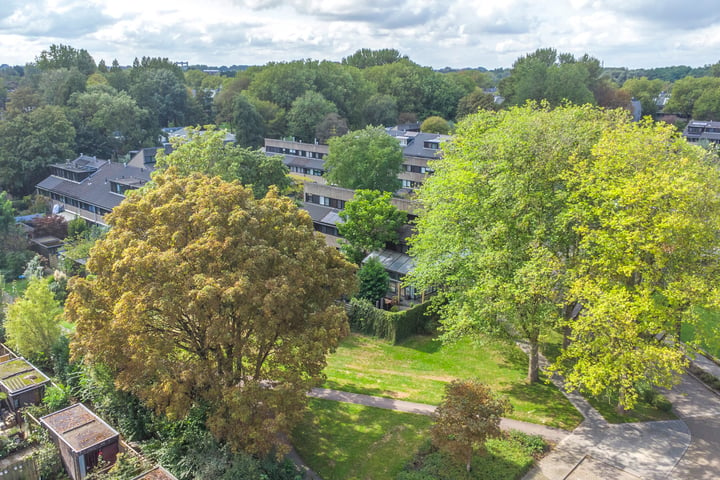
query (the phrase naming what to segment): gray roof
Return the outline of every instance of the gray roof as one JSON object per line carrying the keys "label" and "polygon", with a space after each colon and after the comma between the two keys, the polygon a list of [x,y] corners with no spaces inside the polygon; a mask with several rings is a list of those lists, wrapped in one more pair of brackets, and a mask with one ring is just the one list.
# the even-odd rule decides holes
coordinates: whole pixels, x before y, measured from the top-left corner
{"label": "gray roof", "polygon": [[372,257],[377,258],[388,272],[397,272],[401,277],[408,274],[414,267],[414,260],[409,256],[399,252],[385,249],[380,251],[369,254],[364,261]]}
{"label": "gray roof", "polygon": [[124,197],[110,191],[110,181],[116,181],[126,185],[130,183],[141,185],[150,180],[151,169],[138,167],[116,163],[107,162],[99,167],[98,171],[80,183],[51,175],[39,183],[36,187],[79,200],[83,202],[109,210],[120,204]]}
{"label": "gray roof", "polygon": [[387,133],[392,136],[397,137],[406,137],[408,143],[403,149],[403,155],[406,156],[430,158],[437,158],[440,150],[425,148],[425,142],[432,141],[440,144],[451,139],[451,135],[446,135],[427,133],[406,132],[392,129],[388,129]]}
{"label": "gray roof", "polygon": [[305,202],[300,205],[304,209],[309,213],[313,221],[333,226],[343,222],[339,215],[339,210],[333,208]]}
{"label": "gray roof", "polygon": [[320,159],[296,156],[284,154],[280,154],[269,152],[266,154],[269,156],[280,155],[284,155],[283,163],[288,166],[293,166],[305,168],[311,168],[319,170],[324,170],[324,160]]}

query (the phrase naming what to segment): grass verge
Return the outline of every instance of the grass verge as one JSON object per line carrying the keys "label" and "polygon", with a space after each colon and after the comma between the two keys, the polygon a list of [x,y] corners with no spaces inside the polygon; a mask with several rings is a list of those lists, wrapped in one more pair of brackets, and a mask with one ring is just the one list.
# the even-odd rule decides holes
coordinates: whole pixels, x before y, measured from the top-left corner
{"label": "grass verge", "polygon": [[449,344],[444,344],[435,338],[427,336],[414,336],[397,345],[373,338],[354,334],[344,340],[335,353],[328,358],[326,387],[350,392],[368,394],[436,405],[441,401],[445,384],[455,379],[477,378],[492,387],[496,392],[507,395],[514,409],[511,418],[568,429],[572,429],[582,421],[582,416],[550,382],[528,385],[525,380],[527,368],[527,356],[509,341],[481,338],[476,339],[464,338]]}
{"label": "grass verge", "polygon": [[394,480],[428,436],[428,430],[433,421],[430,417],[320,399],[310,399],[310,409],[304,420],[294,431],[292,438],[293,444],[303,460],[325,480]]}

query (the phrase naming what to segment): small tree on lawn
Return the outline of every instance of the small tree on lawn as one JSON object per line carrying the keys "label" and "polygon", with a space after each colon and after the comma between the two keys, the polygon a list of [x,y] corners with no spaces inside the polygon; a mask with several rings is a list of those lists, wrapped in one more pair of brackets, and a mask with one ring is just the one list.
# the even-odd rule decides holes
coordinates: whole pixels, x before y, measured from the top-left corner
{"label": "small tree on lawn", "polygon": [[366,299],[375,303],[384,296],[388,289],[389,281],[389,275],[380,261],[374,257],[370,257],[357,272],[359,283],[359,292],[357,297]]}
{"label": "small tree on lawn", "polygon": [[446,386],[445,397],[436,410],[436,422],[431,431],[432,441],[440,449],[466,462],[466,469],[470,472],[473,455],[483,455],[486,451],[485,443],[487,439],[501,436],[500,424],[501,416],[511,411],[512,408],[507,399],[496,396],[488,386],[476,380],[469,380],[465,381],[455,380]]}

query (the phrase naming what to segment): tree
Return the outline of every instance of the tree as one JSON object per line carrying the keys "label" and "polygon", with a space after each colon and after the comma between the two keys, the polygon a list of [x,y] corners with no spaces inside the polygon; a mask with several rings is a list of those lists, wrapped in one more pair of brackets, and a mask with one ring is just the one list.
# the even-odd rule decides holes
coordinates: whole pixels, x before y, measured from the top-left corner
{"label": "tree", "polygon": [[264,119],[251,102],[243,95],[240,94],[235,97],[233,104],[233,110],[231,126],[236,136],[236,141],[240,146],[258,148],[263,145],[265,133]]}
{"label": "tree", "polygon": [[435,413],[435,423],[431,430],[432,441],[439,448],[465,462],[467,471],[471,471],[471,462],[474,455],[481,455],[486,452],[485,443],[487,439],[499,437],[502,433],[500,429],[501,416],[513,410],[506,398],[496,396],[488,386],[476,380],[466,381],[455,380],[445,386],[445,396]]}
{"label": "tree", "polygon": [[67,69],[76,68],[86,76],[95,72],[96,68],[95,61],[85,49],[76,49],[71,46],[60,44],[53,44],[47,50],[43,50],[40,55],[36,59],[36,63],[39,68],[44,71],[59,69],[63,68]]}
{"label": "tree", "polygon": [[61,335],[60,321],[62,312],[62,308],[48,287],[48,281],[40,278],[31,278],[23,297],[10,304],[7,310],[7,318],[5,324],[6,335],[9,346],[22,355],[36,359],[48,358],[53,347],[57,342]]}
{"label": "tree", "polygon": [[337,113],[337,107],[330,101],[326,99],[322,94],[309,90],[305,94],[293,101],[292,106],[287,115],[288,125],[288,133],[300,141],[311,142],[315,139],[316,128],[329,113]]}
{"label": "tree", "polygon": [[359,289],[357,297],[375,303],[382,298],[387,293],[389,285],[389,275],[380,261],[376,257],[371,257],[361,266],[357,273],[359,284]]}
{"label": "tree", "polygon": [[129,91],[130,95],[136,102],[139,107],[149,111],[154,125],[160,127],[166,127],[172,125],[184,125],[187,107],[187,100],[188,94],[183,81],[182,73],[180,70],[180,78],[175,70],[167,68],[139,68],[137,72],[133,69]]}
{"label": "tree", "polygon": [[65,218],[59,215],[52,214],[34,218],[31,223],[34,229],[33,234],[35,237],[50,236],[56,237],[62,240],[68,235],[68,223]]}
{"label": "tree", "polygon": [[60,107],[54,106],[44,106],[0,123],[0,187],[19,195],[28,194],[38,182],[48,174],[47,167],[53,163],[63,163],[73,155],[72,149],[75,139],[75,130]]}
{"label": "tree", "polygon": [[642,108],[643,115],[654,115],[658,110],[656,99],[663,89],[664,85],[661,80],[650,80],[646,77],[629,79],[623,84],[622,89],[630,94],[634,98],[640,101]]}
{"label": "tree", "polygon": [[581,236],[578,247],[581,253],[569,294],[583,303],[583,314],[572,322],[572,341],[558,360],[556,368],[565,374],[567,384],[594,394],[617,395],[619,412],[633,408],[638,398],[638,388],[641,383],[668,388],[675,383],[687,362],[679,336],[681,322],[696,322],[695,307],[717,303],[717,281],[720,263],[716,249],[720,218],[720,175],[712,156],[685,141],[672,126],[644,121],[638,124],[622,124],[604,133],[588,158],[576,163],[566,175],[570,189],[568,219]]}
{"label": "tree", "polygon": [[556,50],[551,48],[541,48],[516,60],[509,76],[501,80],[499,88],[501,94],[509,105],[522,105],[528,100],[540,101],[545,100],[549,101],[551,105],[560,105],[564,100],[577,104],[596,103],[592,92],[596,85],[602,72],[599,61],[587,55],[576,59],[573,55],[565,53],[558,54]]}
{"label": "tree", "polygon": [[398,120],[398,110],[397,103],[394,97],[390,95],[376,94],[368,99],[363,109],[363,120],[366,125],[387,126],[391,126],[396,124]]}
{"label": "tree", "polygon": [[347,256],[358,265],[370,251],[378,250],[384,247],[386,243],[397,241],[399,228],[407,221],[407,215],[390,203],[391,195],[388,191],[383,193],[375,190],[366,190],[360,189],[355,192],[353,199],[347,202],[344,209],[339,214],[343,222],[338,225],[338,232],[344,238],[341,242],[341,250],[358,254],[359,258],[353,255]]}
{"label": "tree", "polygon": [[603,130],[616,122],[627,121],[620,111],[604,112],[588,106],[551,108],[529,104],[499,112],[480,111],[461,122],[455,138],[445,148],[443,158],[432,163],[435,172],[419,190],[419,199],[423,207],[417,221],[417,235],[411,239],[411,254],[415,259],[415,269],[410,275],[410,282],[420,290],[437,287],[444,338],[449,339],[479,331],[506,334],[507,330],[529,342],[528,381],[538,381],[538,345],[540,334],[555,325],[562,313],[557,306],[567,304],[567,276],[577,252],[577,234],[563,220],[567,190],[562,175],[569,167],[569,162],[587,157]]}
{"label": "tree", "polygon": [[342,59],[342,64],[352,66],[359,68],[365,68],[393,63],[409,58],[406,56],[402,56],[396,49],[385,49],[373,50],[365,48],[361,48],[351,55]]}
{"label": "tree", "polygon": [[448,121],[438,116],[432,116],[425,119],[422,123],[420,128],[421,132],[441,134],[448,134],[450,131],[450,126]]}
{"label": "tree", "polygon": [[285,63],[279,63],[271,62],[266,65],[253,77],[249,90],[252,95],[262,100],[273,102],[285,110],[289,110],[295,100],[303,95],[313,87],[317,74],[318,61],[304,60]]}
{"label": "tree", "polygon": [[40,77],[38,90],[45,104],[61,106],[65,106],[73,93],[85,91],[86,85],[86,78],[78,69],[55,69],[43,72]]}
{"label": "tree", "polygon": [[159,133],[159,129],[154,128],[148,111],[139,107],[136,101],[127,92],[119,92],[108,85],[96,85],[81,93],[74,94],[71,98],[69,104],[76,132],[76,151],[94,155],[104,158],[113,158],[144,145],[153,144]]}
{"label": "tree", "polygon": [[279,156],[267,156],[262,151],[244,148],[225,142],[226,131],[217,129],[209,124],[205,130],[189,128],[187,138],[172,138],[173,152],[167,155],[163,152],[159,152],[156,159],[156,168],[163,169],[173,166],[179,175],[188,175],[197,172],[213,176],[218,176],[227,181],[237,180],[244,185],[251,186],[256,198],[261,198],[266,194],[270,186],[274,185],[280,189],[287,188],[290,184],[287,168]]}
{"label": "tree", "polygon": [[244,186],[197,174],[180,178],[172,169],[154,177],[155,187],[133,193],[107,217],[111,229],[92,251],[88,266],[93,276],[73,279],[65,316],[78,325],[72,352],[87,362],[107,364],[115,374],[117,387],[135,394],[152,407],[174,418],[183,418],[194,405],[207,407],[207,426],[219,440],[252,453],[267,453],[272,449],[285,450],[279,433],[287,433],[303,415],[307,391],[321,380],[326,355],[347,331],[346,313],[336,299],[352,293],[355,280],[352,267],[314,231],[309,215],[273,191],[258,201]]}
{"label": "tree", "polygon": [[720,78],[710,77],[702,77],[698,78],[690,77],[686,77],[674,83],[672,89],[671,96],[665,107],[665,111],[680,114],[689,117],[693,115],[695,103],[705,91],[714,90],[720,88]]}
{"label": "tree", "polygon": [[470,114],[476,113],[479,109],[490,110],[494,110],[496,107],[494,94],[486,93],[481,88],[476,88],[475,90],[460,99],[457,108],[457,119],[459,120]]}
{"label": "tree", "polygon": [[336,137],[329,140],[329,153],[325,159],[326,177],[328,181],[345,188],[356,189],[367,189],[394,192],[399,189],[401,184],[397,177],[402,168],[403,158],[401,146],[397,140],[386,133],[382,127],[373,127],[369,126],[362,130],[350,132],[340,137]]}
{"label": "tree", "polygon": [[336,113],[333,112],[326,115],[324,119],[316,126],[315,138],[321,143],[325,145],[330,138],[340,136],[347,134],[349,130],[346,119],[341,117]]}

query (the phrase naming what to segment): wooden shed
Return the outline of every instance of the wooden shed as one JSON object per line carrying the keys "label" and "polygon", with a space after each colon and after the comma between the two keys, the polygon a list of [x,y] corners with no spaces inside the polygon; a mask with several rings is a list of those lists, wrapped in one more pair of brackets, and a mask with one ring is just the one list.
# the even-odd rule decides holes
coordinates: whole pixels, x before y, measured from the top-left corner
{"label": "wooden shed", "polygon": [[41,424],[49,430],[50,434],[60,451],[62,460],[69,475],[73,480],[81,480],[85,478],[90,470],[98,465],[100,458],[111,465],[115,463],[119,449],[120,438],[117,432],[82,404],[79,403],[40,418]]}
{"label": "wooden shed", "polygon": [[22,358],[15,358],[0,363],[0,388],[7,396],[7,403],[11,411],[16,412],[18,409],[28,405],[38,405],[42,400],[46,386],[50,381],[45,375],[26,360]]}
{"label": "wooden shed", "polygon": [[133,478],[132,480],[177,480],[177,478],[170,473],[161,466],[157,466],[152,469],[138,476]]}

